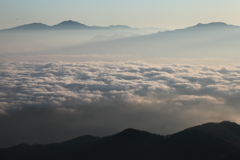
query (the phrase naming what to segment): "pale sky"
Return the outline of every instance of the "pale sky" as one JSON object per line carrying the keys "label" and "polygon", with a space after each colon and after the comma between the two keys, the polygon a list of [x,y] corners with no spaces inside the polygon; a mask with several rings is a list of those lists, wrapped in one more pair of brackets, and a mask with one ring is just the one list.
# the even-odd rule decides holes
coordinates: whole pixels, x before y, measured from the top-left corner
{"label": "pale sky", "polygon": [[95,25],[104,26],[121,24],[122,25],[128,25],[132,27],[158,27],[171,29],[188,27],[200,23],[220,22],[224,22],[229,24],[240,25],[239,17],[240,13],[239,7],[240,5],[240,0],[147,0],[149,1],[143,0],[0,0],[0,29],[9,28],[25,24],[36,22],[52,25],[59,23],[66,20],[72,20],[89,25]]}

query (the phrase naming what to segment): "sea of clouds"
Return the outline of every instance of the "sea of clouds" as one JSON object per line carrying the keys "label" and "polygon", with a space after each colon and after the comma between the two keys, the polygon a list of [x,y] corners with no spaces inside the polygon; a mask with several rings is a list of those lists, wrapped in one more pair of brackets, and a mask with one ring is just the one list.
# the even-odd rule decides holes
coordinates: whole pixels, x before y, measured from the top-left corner
{"label": "sea of clouds", "polygon": [[104,136],[118,132],[129,127],[144,130],[161,134],[170,134],[191,126],[211,121],[232,120],[230,121],[240,122],[239,114],[240,112],[240,67],[212,66],[202,65],[156,64],[134,61],[126,62],[87,62],[71,63],[57,62],[52,63],[18,62],[0,62],[0,133],[2,142],[0,147],[10,146],[19,143],[47,143],[60,141],[86,134],[90,134],[98,136]]}

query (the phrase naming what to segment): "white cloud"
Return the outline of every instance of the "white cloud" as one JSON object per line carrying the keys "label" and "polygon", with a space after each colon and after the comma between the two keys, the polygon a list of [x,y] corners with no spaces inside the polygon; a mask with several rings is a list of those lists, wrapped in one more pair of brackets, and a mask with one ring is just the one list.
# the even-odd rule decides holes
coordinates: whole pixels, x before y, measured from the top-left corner
{"label": "white cloud", "polygon": [[[211,97],[214,99],[222,99],[227,102],[228,94],[239,94],[240,71],[239,67],[219,67],[203,66],[181,65],[176,64],[170,65],[155,65],[142,62],[135,62],[117,62],[113,63],[101,62],[67,63],[29,63],[9,62],[1,63],[1,73],[2,77],[1,82],[1,102],[6,104],[10,107],[5,108],[6,113],[12,107],[19,106],[24,107],[25,104],[38,104],[47,105],[56,104],[63,107],[67,101],[68,104],[72,101],[85,102],[89,103],[106,99],[110,101],[115,101],[116,96],[114,92],[118,90],[118,98],[122,98],[121,101],[134,102],[147,102],[149,103],[158,101],[171,101],[171,98],[179,95],[183,98],[185,95],[185,101],[192,101],[192,98],[186,98],[187,94],[190,97]],[[194,98],[200,101],[204,101],[204,98]],[[222,100],[220,104],[225,104]]]}
{"label": "white cloud", "polygon": [[[53,133],[60,132],[64,133],[60,139],[56,137],[56,141],[66,138],[64,130],[76,132],[75,136],[79,136],[76,134],[91,134],[95,133],[101,135],[110,133],[110,130],[119,131],[128,127],[143,129],[162,134],[171,133],[190,126],[209,121],[234,120],[238,119],[240,103],[240,67],[217,67],[198,65],[200,66],[174,64],[170,65],[156,65],[143,62],[133,61],[127,62],[90,62],[68,63],[61,62],[57,63],[32,63],[8,62],[0,63],[0,125],[5,135],[18,125],[22,125],[27,129],[31,129],[30,122],[34,122],[46,130],[46,136],[52,132],[52,125],[61,126]],[[12,123],[18,119],[19,123]],[[6,119],[6,115],[11,118]],[[21,132],[16,131],[16,134]]]}

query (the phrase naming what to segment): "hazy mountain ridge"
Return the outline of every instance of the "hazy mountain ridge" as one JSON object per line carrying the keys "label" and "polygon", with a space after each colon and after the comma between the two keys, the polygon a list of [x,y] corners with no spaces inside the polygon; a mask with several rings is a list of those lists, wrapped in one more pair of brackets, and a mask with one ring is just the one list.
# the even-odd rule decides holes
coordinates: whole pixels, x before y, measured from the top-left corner
{"label": "hazy mountain ridge", "polygon": [[70,30],[76,29],[74,30],[83,29],[87,29],[91,30],[92,29],[91,27],[81,23],[69,20],[70,21],[65,21],[61,22],[58,24],[51,26],[46,25],[41,23],[35,23],[23,25],[12,28],[0,30],[3,31],[16,31],[27,30],[25,31],[30,30],[28,31],[35,30],[61,30],[65,29]]}
{"label": "hazy mountain ridge", "polygon": [[239,158],[240,148],[240,125],[230,122],[225,121],[220,123],[209,123],[189,128],[180,132],[167,136],[163,136],[143,131],[132,129],[127,129],[114,135],[101,138],[90,136],[83,136],[65,142],[45,145],[40,145],[36,144],[30,146],[26,144],[21,144],[10,148],[0,149],[1,159],[69,159],[144,159],[161,159],[166,160],[195,159],[218,160],[228,159],[228,156],[234,158]]}
{"label": "hazy mountain ridge", "polygon": [[0,31],[8,31],[17,30],[21,31],[26,30],[43,30],[50,29],[50,26],[40,23],[30,23],[32,24],[27,24],[23,25],[8,29],[4,29]]}
{"label": "hazy mountain ridge", "polygon": [[64,21],[56,25],[52,26],[52,29],[91,29],[91,27],[84,24],[81,24],[81,23],[69,20],[70,21]]}
{"label": "hazy mountain ridge", "polygon": [[210,23],[208,24],[198,24],[198,25],[182,29],[179,29],[171,31],[160,32],[152,34],[135,37],[130,37],[113,41],[101,42],[95,44],[81,45],[69,48],[58,53],[66,53],[79,54],[79,52],[74,52],[80,49],[86,54],[92,54],[96,53],[95,49],[97,48],[98,54],[106,54],[104,53],[113,54],[125,54],[141,56],[146,56],[146,52],[149,57],[155,56],[156,57],[179,57],[183,58],[187,57],[196,58],[201,58],[206,57],[206,55],[211,57],[211,55],[215,57],[216,53],[220,58],[225,57],[227,52],[228,56],[236,58],[236,52],[239,47],[238,43],[240,39],[240,27],[238,26],[229,25],[224,23]]}
{"label": "hazy mountain ridge", "polygon": [[[41,54],[58,54],[79,55],[86,54],[84,55],[96,54],[100,55],[104,54],[111,55],[131,55],[139,57],[145,60],[147,55],[149,59],[154,56],[156,59],[160,57],[169,58],[198,58],[213,57],[217,54],[219,58],[228,58],[228,56],[235,59],[240,57],[236,53],[239,48],[240,32],[240,27],[220,22],[215,22],[207,24],[197,24],[197,25],[181,29],[172,30],[172,31],[157,32],[152,33],[140,32],[138,29],[123,25],[118,25],[110,27],[89,26],[73,21],[65,21],[53,26],[46,26],[43,24],[35,24],[20,26],[21,30],[13,28],[0,33],[6,33],[6,38],[9,32],[12,37],[17,32],[19,35],[20,39],[18,43],[14,44],[16,46],[22,42],[21,36],[25,37],[25,32],[21,32],[22,30],[32,31],[32,30],[27,29],[35,26],[39,26],[35,28],[48,28],[43,30],[33,29],[34,32],[28,32],[29,34],[30,42],[37,41],[35,45],[39,45],[42,43],[51,44],[44,42],[48,39],[52,39],[50,42],[56,46],[60,46],[62,50],[52,50],[45,53],[41,52]],[[36,31],[44,31],[39,33],[42,36],[35,36]],[[115,35],[123,35],[122,38],[114,36]],[[2,46],[8,51],[9,50],[6,46]],[[61,39],[62,44],[57,42]],[[34,45],[32,50],[36,50]],[[86,42],[95,42],[93,43],[84,43]],[[45,35],[46,38],[41,38]],[[35,40],[30,38],[35,37]],[[98,35],[104,35],[102,36],[96,36]],[[139,35],[137,36],[131,36],[133,35]],[[69,43],[69,46],[65,45]],[[46,32],[46,34],[42,34]],[[69,38],[69,40],[65,39]],[[71,46],[71,42],[73,42]],[[70,29],[63,29],[68,28]]]}
{"label": "hazy mountain ridge", "polygon": [[200,31],[204,31],[204,32],[208,31],[212,32],[221,30],[236,29],[240,29],[240,26],[233,25],[227,24],[223,22],[212,22],[207,24],[199,23],[196,25],[184,28],[183,29],[179,29],[173,30],[173,32],[180,31],[180,32],[183,31],[192,31],[190,32],[195,31],[193,32]]}
{"label": "hazy mountain ridge", "polygon": [[160,28],[154,27],[156,28],[134,28],[124,25],[119,25],[101,26],[89,26],[75,21],[69,20],[61,22],[58,24],[51,26],[45,24],[39,23],[35,23],[27,24],[11,28],[0,30],[1,31],[23,31],[44,30],[106,30],[125,31],[133,31],[137,33],[146,34],[153,33],[151,32],[163,31],[167,29]]}

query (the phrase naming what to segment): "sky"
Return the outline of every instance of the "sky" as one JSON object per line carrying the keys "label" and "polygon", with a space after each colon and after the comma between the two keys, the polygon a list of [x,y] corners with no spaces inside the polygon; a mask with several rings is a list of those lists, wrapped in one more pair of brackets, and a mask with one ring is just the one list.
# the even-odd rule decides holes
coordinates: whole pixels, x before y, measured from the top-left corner
{"label": "sky", "polygon": [[79,1],[73,0],[27,0],[0,0],[0,29],[15,27],[16,26],[35,22],[44,23],[48,25],[53,25],[65,20],[72,20],[89,25],[95,25],[104,26],[121,24],[122,25],[128,25],[132,27],[158,27],[171,29],[184,28],[188,26],[192,26],[198,23],[223,22],[230,24],[240,25],[238,17],[240,13],[239,9],[240,1],[236,0],[173,0],[169,1],[165,0],[152,0],[148,1],[138,0],[130,0],[126,1],[120,0],[83,0]]}

